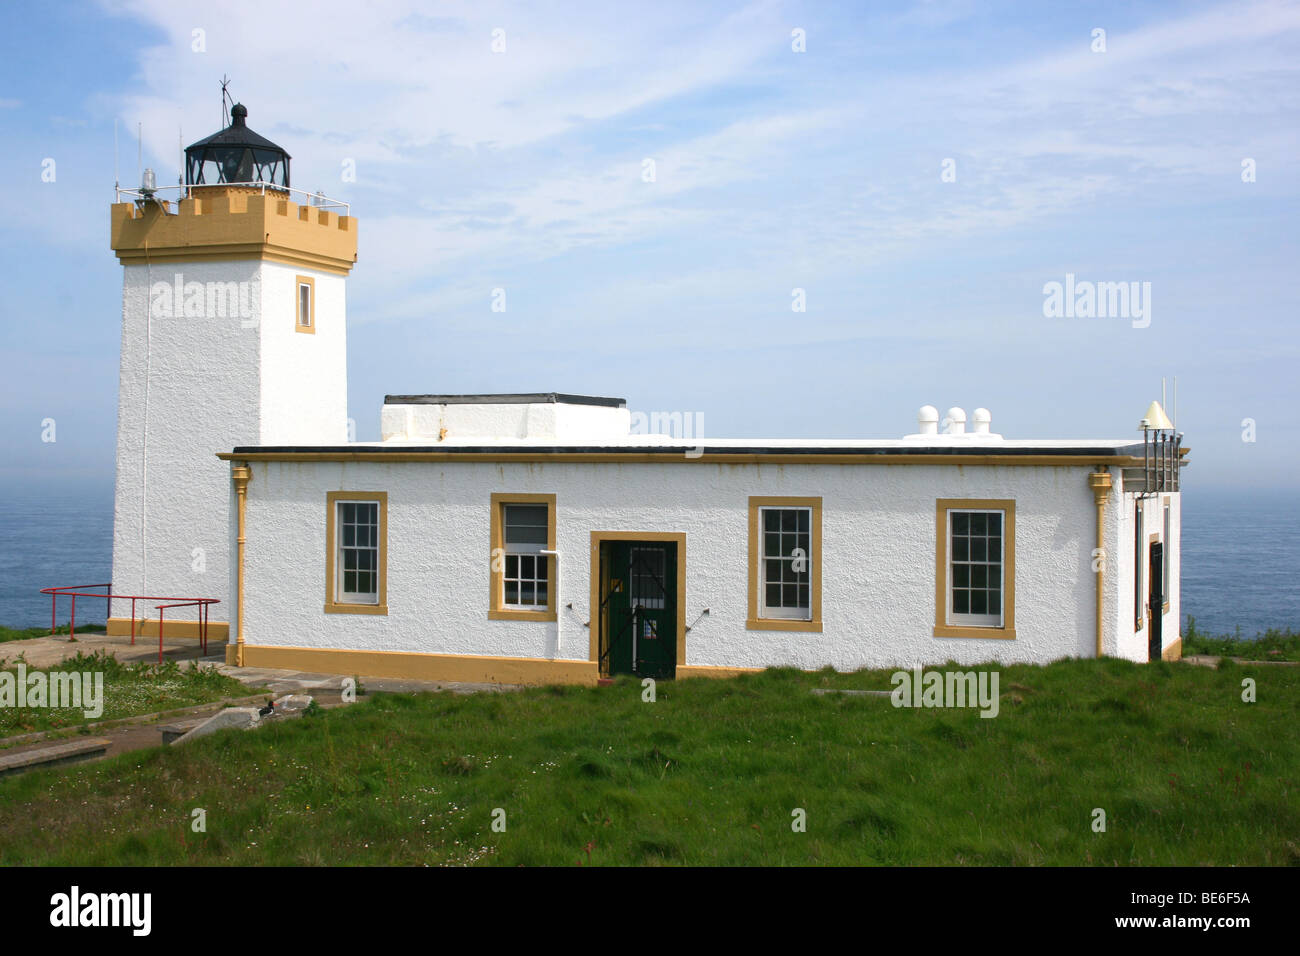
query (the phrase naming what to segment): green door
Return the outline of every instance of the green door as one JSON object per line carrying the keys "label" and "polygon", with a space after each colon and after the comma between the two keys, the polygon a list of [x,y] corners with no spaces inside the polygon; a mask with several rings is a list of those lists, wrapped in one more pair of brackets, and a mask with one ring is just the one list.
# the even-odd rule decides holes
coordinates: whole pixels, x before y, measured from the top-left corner
{"label": "green door", "polygon": [[605,631],[602,647],[606,673],[612,675],[625,674],[662,679],[675,677],[677,635],[676,630],[676,544],[671,542],[610,541],[602,549],[602,562],[608,562],[601,579],[605,582],[605,610],[602,625]]}

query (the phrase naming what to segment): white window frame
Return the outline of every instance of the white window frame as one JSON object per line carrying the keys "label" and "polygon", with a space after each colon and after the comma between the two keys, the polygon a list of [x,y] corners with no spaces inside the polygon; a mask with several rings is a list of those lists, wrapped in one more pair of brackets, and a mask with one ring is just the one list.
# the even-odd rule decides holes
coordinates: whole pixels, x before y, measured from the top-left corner
{"label": "white window frame", "polygon": [[[1007,514],[1005,509],[985,508],[947,508],[946,549],[947,570],[945,620],[949,626],[1000,628],[1005,626],[1006,604]],[[956,585],[956,570],[959,563],[972,568],[977,565],[987,566],[989,561],[975,562],[969,555],[965,561],[959,562],[955,556],[953,516],[959,514],[997,514],[1000,518],[998,573],[999,612],[995,614],[987,613],[980,614],[953,611],[953,592]],[[966,587],[973,587],[968,583]]]}
{"label": "white window frame", "polygon": [[[376,606],[380,603],[379,598],[380,576],[382,572],[380,543],[384,532],[382,525],[382,510],[378,501],[361,499],[335,499],[335,603],[353,605]],[[373,551],[374,568],[369,573],[374,575],[375,587],[374,592],[348,592],[345,587],[346,562],[345,555],[349,551]],[[372,545],[349,545],[345,543],[348,526],[344,521],[344,505],[365,506],[373,511],[374,541]],[[364,524],[354,523],[354,527],[372,527],[371,522]]]}
{"label": "white window frame", "polygon": [[[314,289],[312,283],[299,280],[297,284],[297,325],[305,329],[314,328],[314,311],[313,307]],[[303,294],[305,289],[307,294],[305,304]]]}
{"label": "white window frame", "polygon": [[[813,531],[815,516],[813,507],[801,505],[760,505],[758,509],[758,532],[759,538],[757,580],[758,592],[757,599],[759,616],[763,619],[773,620],[813,621],[814,560],[818,557],[812,553]],[[767,555],[766,548],[767,535],[765,517],[767,512],[783,512],[787,511],[804,512],[807,516],[808,529],[792,533],[807,536],[806,556],[807,566],[804,572],[793,572],[807,577],[808,603],[806,607],[768,606],[767,601],[767,561],[772,560],[788,561],[780,556],[772,558]],[[778,534],[791,533],[782,531]]]}
{"label": "white window frame", "polygon": [[[510,524],[509,517],[511,508],[538,508],[545,515],[544,538],[550,538],[550,516],[547,504],[540,502],[519,501],[502,503],[501,527],[502,531],[503,561],[501,576],[501,607],[506,610],[529,611],[547,611],[551,606],[553,579],[550,556],[541,552],[548,550],[546,542],[511,545],[509,541]],[[526,604],[520,600],[513,602],[507,601],[507,584],[515,581],[517,598],[522,598],[524,583],[532,584],[534,601]],[[542,581],[546,584],[546,599],[542,601],[537,600],[537,584]],[[523,575],[524,558],[534,561],[532,576]],[[512,557],[516,566],[516,572],[513,576],[509,572]],[[540,575],[543,568],[546,576]]]}

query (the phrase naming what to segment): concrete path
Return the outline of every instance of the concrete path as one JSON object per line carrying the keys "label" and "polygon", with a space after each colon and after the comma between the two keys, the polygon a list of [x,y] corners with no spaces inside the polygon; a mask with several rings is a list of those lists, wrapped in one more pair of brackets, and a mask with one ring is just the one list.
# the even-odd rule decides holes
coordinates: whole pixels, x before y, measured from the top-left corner
{"label": "concrete path", "polygon": [[[64,660],[79,653],[91,654],[99,650],[106,650],[114,654],[122,662],[156,662],[158,655],[158,638],[137,637],[135,644],[131,645],[129,636],[109,636],[103,632],[78,632],[73,642],[66,636],[48,636],[0,643],[0,665],[12,665],[22,654],[28,668],[54,668]],[[184,660],[195,659],[201,655],[197,638],[170,638],[164,637],[164,659]],[[209,640],[208,655],[224,657],[225,641]]]}

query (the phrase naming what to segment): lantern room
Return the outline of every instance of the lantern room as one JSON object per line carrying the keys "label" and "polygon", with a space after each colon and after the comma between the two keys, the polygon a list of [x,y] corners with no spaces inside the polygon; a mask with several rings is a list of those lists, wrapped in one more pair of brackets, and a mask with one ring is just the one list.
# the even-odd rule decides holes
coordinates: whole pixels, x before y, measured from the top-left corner
{"label": "lantern room", "polygon": [[227,184],[258,184],[286,188],[290,185],[289,165],[290,156],[284,149],[248,128],[246,122],[248,112],[245,106],[237,103],[231,109],[231,122],[228,127],[186,148],[186,183],[192,186]]}

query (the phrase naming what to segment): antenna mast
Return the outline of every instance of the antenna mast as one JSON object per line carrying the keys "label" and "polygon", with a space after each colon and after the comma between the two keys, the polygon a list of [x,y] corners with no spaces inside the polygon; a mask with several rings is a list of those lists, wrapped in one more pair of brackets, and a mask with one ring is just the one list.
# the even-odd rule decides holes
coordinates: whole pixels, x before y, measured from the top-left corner
{"label": "antenna mast", "polygon": [[228,100],[233,105],[233,97],[229,96],[228,89],[230,78],[224,74],[221,81],[222,101],[222,128],[224,129],[230,125],[229,116],[227,105]]}

